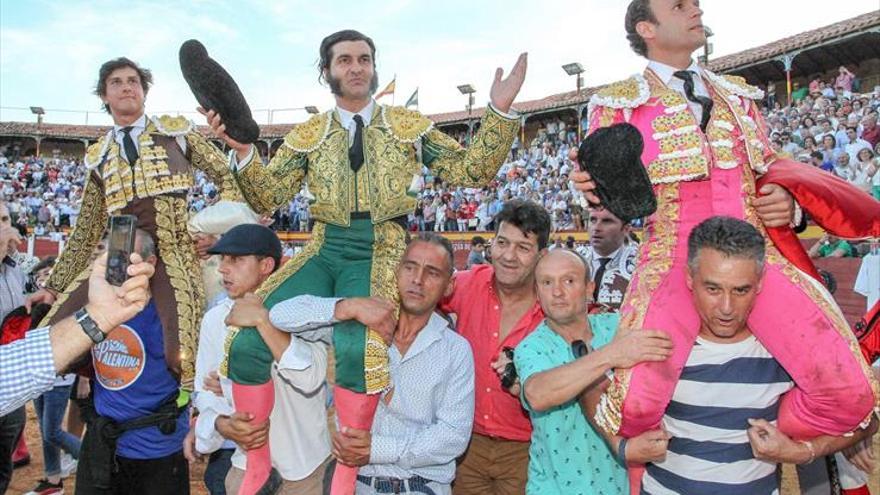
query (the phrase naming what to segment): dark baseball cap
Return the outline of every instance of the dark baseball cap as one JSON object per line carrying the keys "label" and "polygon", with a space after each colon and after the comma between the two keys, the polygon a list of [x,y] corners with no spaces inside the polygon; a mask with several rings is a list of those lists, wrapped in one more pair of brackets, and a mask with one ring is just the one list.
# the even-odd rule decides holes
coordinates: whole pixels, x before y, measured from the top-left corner
{"label": "dark baseball cap", "polygon": [[249,255],[268,256],[273,258],[276,262],[276,267],[282,256],[282,249],[280,241],[275,233],[269,228],[259,224],[240,224],[227,231],[207,252],[211,254],[221,254],[242,256]]}

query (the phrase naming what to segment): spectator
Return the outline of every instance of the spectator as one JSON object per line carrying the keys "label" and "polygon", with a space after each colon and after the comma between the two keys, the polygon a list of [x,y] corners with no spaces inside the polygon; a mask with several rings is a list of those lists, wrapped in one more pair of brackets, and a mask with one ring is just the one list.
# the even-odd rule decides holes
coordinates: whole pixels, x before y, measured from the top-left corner
{"label": "spectator", "polygon": [[877,112],[875,112],[865,116],[862,122],[862,131],[861,138],[870,143],[872,148],[875,148],[880,142],[880,126],[877,125],[878,116]]}
{"label": "spectator", "polygon": [[532,202],[514,200],[505,204],[496,219],[496,235],[491,248],[492,265],[479,265],[471,270],[456,274],[453,293],[441,304],[441,310],[457,314],[457,332],[468,340],[474,355],[476,392],[474,426],[468,449],[460,462],[456,476],[456,495],[480,494],[523,494],[526,484],[531,425],[518,400],[520,386],[515,376],[507,371],[512,359],[502,349],[515,347],[537,327],[543,316],[535,291],[534,268],[541,255],[546,252],[551,222],[547,211]]}
{"label": "spectator", "polygon": [[823,258],[828,257],[837,258],[854,256],[854,251],[852,245],[842,239],[826,233],[822,238],[811,247],[808,253],[811,258]]}
{"label": "spectator", "polygon": [[[111,331],[92,353],[92,365],[94,369],[93,397],[81,405],[87,426],[76,478],[77,494],[105,494],[108,488],[114,493],[136,493],[148,486],[152,493],[189,493],[189,468],[182,451],[183,440],[189,431],[189,401],[180,401],[179,383],[165,362],[162,325],[154,300],[150,299],[139,313]],[[157,262],[156,249],[151,236],[139,228],[136,232],[135,252],[152,265]]]}
{"label": "spectator", "polygon": [[872,146],[869,142],[857,136],[857,129],[854,125],[846,128],[846,133],[848,141],[845,146],[845,150],[849,155],[850,159],[850,163],[855,164],[859,162],[858,157],[859,151],[866,149],[871,150]]}
{"label": "spectator", "polygon": [[855,75],[851,72],[844,66],[841,65],[839,68],[839,72],[834,84],[835,89],[839,88],[843,90],[844,95],[848,96],[852,92],[853,86],[853,80],[855,79]]}
{"label": "spectator", "polygon": [[[280,265],[281,246],[277,236],[265,227],[251,224],[233,227],[208,252],[221,256],[219,271],[225,282],[228,297],[206,313],[202,322],[196,367],[194,405],[200,411],[194,427],[195,451],[211,455],[204,480],[211,493],[238,493],[246,466],[245,451],[261,447],[265,442],[268,428],[268,442],[278,446],[296,438],[295,445],[288,449],[271,449],[272,464],[276,469],[280,492],[318,495],[323,492],[323,475],[329,461],[330,445],[327,423],[324,385],[327,366],[327,343],[321,339],[307,341],[278,330],[269,323],[269,311],[263,307],[260,299],[252,294]],[[245,414],[235,412],[231,402],[230,381],[213,378],[225,356],[224,344],[232,324],[239,326],[256,326],[278,363],[272,370],[275,393],[275,406],[268,422],[258,423],[248,420]],[[217,396],[205,386],[207,382],[215,392],[219,388],[223,395]]]}
{"label": "spectator", "polygon": [[874,194],[873,187],[874,182],[878,180],[877,173],[880,166],[874,156],[874,151],[869,148],[863,148],[857,152],[857,155],[854,161],[855,174],[854,185],[862,189],[870,194]]}
{"label": "spectator", "polygon": [[471,270],[475,265],[486,264],[485,253],[484,255],[486,241],[482,236],[476,235],[471,240],[471,248],[467,260],[466,269]]}
{"label": "spectator", "polygon": [[521,400],[531,419],[533,428],[529,459],[527,495],[553,494],[626,493],[629,486],[625,466],[628,461],[641,463],[662,459],[668,438],[662,430],[650,431],[630,440],[626,450],[615,453],[584,417],[579,398],[604,381],[612,368],[628,368],[642,361],[662,361],[671,354],[671,341],[660,332],[632,332],[615,338],[617,315],[586,315],[586,303],[591,284],[588,266],[578,254],[566,249],[549,252],[538,263],[535,274],[538,296],[547,318],[515,348],[514,355],[516,370],[522,383]]}
{"label": "spectator", "polygon": [[855,169],[851,166],[849,154],[841,150],[835,151],[834,174],[843,179],[849,182],[853,182],[855,179]]}
{"label": "spectator", "polygon": [[[400,314],[389,350],[389,365],[394,387],[379,401],[371,431],[350,428],[335,433],[333,439],[334,453],[339,463],[360,467],[356,493],[365,495],[395,493],[449,494],[456,469],[456,460],[466,449],[474,418],[474,359],[467,341],[452,329],[448,321],[435,312],[438,302],[450,293],[453,268],[453,252],[450,242],[434,233],[420,235],[409,243],[396,270],[396,277],[400,298]],[[335,305],[337,314],[314,315],[317,303],[304,304],[301,296],[277,305],[273,310],[272,323],[285,329],[313,322],[331,324],[348,316],[338,314],[340,305],[356,299],[329,300],[331,310]],[[375,320],[367,313],[354,316],[370,327]]]}

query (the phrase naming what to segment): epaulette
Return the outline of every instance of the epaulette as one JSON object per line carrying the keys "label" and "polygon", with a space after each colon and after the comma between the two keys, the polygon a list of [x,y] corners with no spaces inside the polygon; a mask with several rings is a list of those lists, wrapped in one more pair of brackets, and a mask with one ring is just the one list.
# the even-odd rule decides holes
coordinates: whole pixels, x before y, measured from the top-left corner
{"label": "epaulette", "polygon": [[297,152],[308,153],[313,151],[319,147],[326,138],[329,132],[332,119],[332,110],[319,114],[315,115],[305,122],[293,126],[284,139],[284,145]]}
{"label": "epaulette", "polygon": [[384,124],[388,127],[392,135],[397,141],[405,143],[413,143],[420,139],[433,128],[435,123],[417,111],[410,110],[404,107],[396,106],[381,106],[379,116]]}
{"label": "epaulette", "polygon": [[642,74],[636,74],[627,79],[612,83],[603,87],[592,96],[589,103],[590,107],[601,106],[609,107],[617,109],[634,108],[638,107],[647,102],[650,96],[650,88],[646,79]]}
{"label": "epaulette", "polygon": [[158,132],[164,135],[172,137],[176,137],[185,135],[194,129],[194,124],[188,118],[181,116],[175,116],[164,115],[157,117],[153,116],[149,118],[156,128]]}
{"label": "epaulette", "polygon": [[109,131],[95,143],[94,143],[87,148],[84,158],[84,163],[88,171],[89,170],[93,170],[99,165],[106,154],[109,146],[112,141],[113,130]]}
{"label": "epaulette", "polygon": [[747,83],[743,77],[731,75],[718,75],[708,70],[703,69],[706,76],[715,84],[721,87],[728,92],[734,95],[754,100],[760,100],[764,98],[764,91]]}

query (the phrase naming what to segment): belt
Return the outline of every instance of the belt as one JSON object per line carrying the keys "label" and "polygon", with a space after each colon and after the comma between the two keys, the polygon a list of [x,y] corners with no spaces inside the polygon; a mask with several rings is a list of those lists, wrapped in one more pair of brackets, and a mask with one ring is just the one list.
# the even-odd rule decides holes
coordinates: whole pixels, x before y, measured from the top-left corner
{"label": "belt", "polygon": [[428,486],[432,481],[419,476],[414,476],[406,479],[376,476],[376,477],[357,475],[357,481],[374,488],[377,493],[399,494],[404,493],[422,493],[428,495],[436,495],[436,493],[432,488]]}

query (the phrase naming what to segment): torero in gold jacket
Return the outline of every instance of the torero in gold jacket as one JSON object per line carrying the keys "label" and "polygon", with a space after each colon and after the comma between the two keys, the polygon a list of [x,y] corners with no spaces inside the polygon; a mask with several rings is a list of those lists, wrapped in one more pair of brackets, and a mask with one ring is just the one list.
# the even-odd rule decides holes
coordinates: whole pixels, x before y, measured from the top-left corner
{"label": "torero in gold jacket", "polygon": [[156,245],[159,259],[150,285],[164,332],[164,353],[169,368],[187,388],[192,382],[199,324],[204,310],[204,292],[199,264],[193,240],[187,229],[188,214],[187,193],[194,184],[193,169],[202,170],[217,187],[222,199],[242,201],[241,194],[228,168],[226,157],[197,132],[190,121],[182,117],[149,117],[142,115],[139,121],[145,127],[138,139],[139,158],[130,165],[116,140],[113,129],[86,150],[87,177],[78,221],[47,282],[48,289],[59,296],[46,320],[53,323],[73,313],[86,303],[88,270],[93,254],[104,234],[110,215],[129,214],[137,216],[137,227],[149,233]]}
{"label": "torero in gold jacket", "polygon": [[[355,172],[350,163],[350,138],[337,110],[328,111],[292,128],[268,166],[250,156],[237,165],[236,178],[246,200],[257,213],[269,214],[292,200],[305,181],[314,199],[309,208],[315,223],[310,242],[299,253],[264,283],[259,292],[268,308],[281,301],[304,294],[326,297],[355,297],[376,296],[397,302],[395,271],[406,244],[405,219],[415,208],[417,191],[410,188],[415,176],[421,174],[423,165],[449,184],[467,187],[482,187],[490,182],[502,164],[519,130],[518,119],[504,116],[489,106],[471,146],[465,150],[452,138],[434,128],[433,122],[419,112],[373,103],[370,121],[363,128],[363,165]],[[386,345],[376,333],[353,320],[335,324],[336,385],[356,393],[375,394],[387,388],[389,381]],[[225,372],[236,383],[251,385],[267,383],[273,356],[254,328],[246,328],[230,333]]]}

